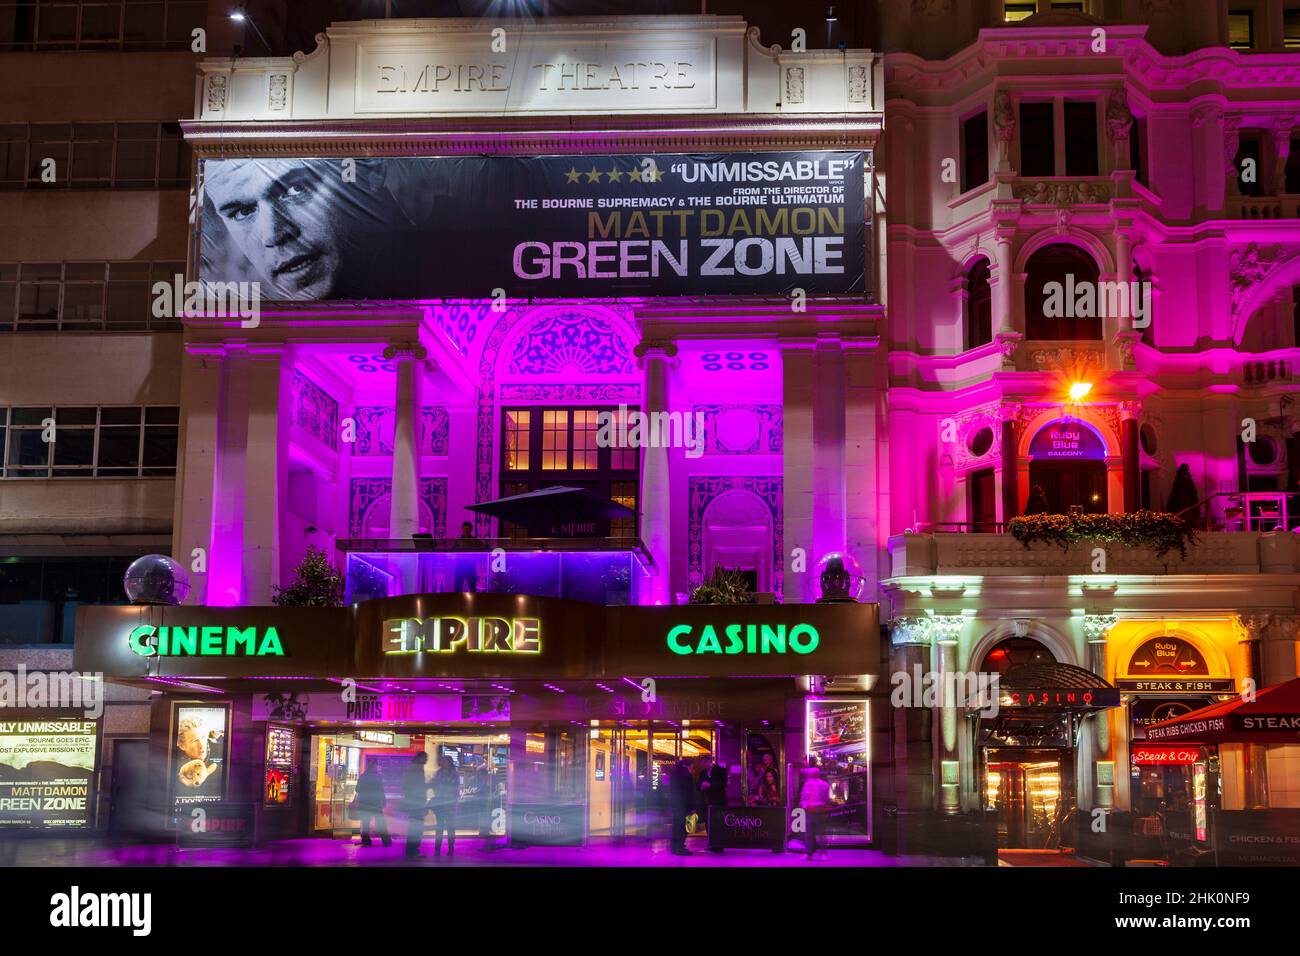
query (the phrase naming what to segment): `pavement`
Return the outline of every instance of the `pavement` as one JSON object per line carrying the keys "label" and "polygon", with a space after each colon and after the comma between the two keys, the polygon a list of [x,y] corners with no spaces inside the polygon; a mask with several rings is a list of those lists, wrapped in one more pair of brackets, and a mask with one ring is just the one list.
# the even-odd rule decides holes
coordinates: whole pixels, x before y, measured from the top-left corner
{"label": "pavement", "polygon": [[630,841],[622,845],[593,841],[584,847],[488,847],[480,837],[459,838],[454,855],[435,856],[431,839],[423,843],[423,857],[407,861],[400,838],[390,847],[362,847],[358,839],[303,838],[277,841],[252,849],[217,848],[177,849],[173,844],[111,842],[91,837],[27,835],[0,837],[0,867],[107,867],[230,866],[267,867],[634,867],[717,868],[782,867],[814,869],[848,867],[942,867],[983,865],[975,858],[888,856],[875,849],[829,849],[818,859],[809,861],[798,849],[781,854],[766,850],[727,850],[721,854],[706,851],[702,841],[691,841],[692,856],[672,856],[666,840]]}

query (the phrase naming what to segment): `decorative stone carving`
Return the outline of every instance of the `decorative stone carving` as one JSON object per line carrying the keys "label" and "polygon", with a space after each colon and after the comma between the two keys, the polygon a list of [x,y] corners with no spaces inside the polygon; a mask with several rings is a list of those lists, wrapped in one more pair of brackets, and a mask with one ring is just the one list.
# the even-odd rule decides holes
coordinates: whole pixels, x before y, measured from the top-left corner
{"label": "decorative stone carving", "polygon": [[1134,118],[1127,104],[1127,92],[1121,88],[1110,95],[1108,103],[1106,120],[1108,137],[1113,141],[1121,141],[1127,143]]}
{"label": "decorative stone carving", "polygon": [[785,81],[785,102],[789,105],[803,104],[805,97],[805,84],[804,69],[800,67],[787,67]]}
{"label": "decorative stone carving", "polygon": [[891,644],[896,645],[930,645],[932,641],[932,622],[928,616],[922,615],[913,617],[902,617],[894,619],[891,623]]}
{"label": "decorative stone carving", "polygon": [[1086,181],[1064,182],[1053,180],[1026,180],[1022,179],[1013,184],[1012,192],[1013,198],[1020,199],[1030,204],[1063,206],[1073,204],[1103,204],[1109,201],[1111,192],[1109,183]]}
{"label": "decorative stone carving", "polygon": [[1192,129],[1198,129],[1206,125],[1219,122],[1223,116],[1221,108],[1213,104],[1204,104],[1193,109],[1191,113]]}
{"label": "decorative stone carving", "polygon": [[1020,332],[1010,331],[996,333],[995,340],[998,351],[1002,358],[1001,367],[1005,370],[1015,370],[1014,357],[1021,343],[1023,337]]}
{"label": "decorative stone carving", "polygon": [[1014,140],[1016,128],[1016,117],[1010,94],[1004,90],[996,94],[994,104],[994,130],[998,148],[998,170],[1010,169],[1009,160],[1010,143]]}
{"label": "decorative stone carving", "polygon": [[943,644],[957,643],[965,618],[960,614],[934,614],[931,619],[934,638],[936,642]]}
{"label": "decorative stone carving", "polygon": [[225,110],[227,98],[227,76],[218,74],[212,74],[208,76],[207,108],[208,112],[221,112]]}
{"label": "decorative stone carving", "polygon": [[1255,243],[1251,243],[1243,250],[1234,251],[1230,258],[1231,307],[1234,318],[1243,318],[1244,307],[1252,292],[1259,288],[1271,273],[1300,254],[1300,248],[1275,245],[1261,247]]}
{"label": "decorative stone carving", "polygon": [[1066,347],[1051,349],[1040,349],[1030,352],[1030,361],[1034,368],[1041,371],[1052,370],[1084,371],[1088,369],[1102,369],[1104,364],[1104,356],[1100,350],[1084,349],[1075,349]]}
{"label": "decorative stone carving", "polygon": [[1083,615],[1083,626],[1086,639],[1089,643],[1103,643],[1108,639],[1109,631],[1117,622],[1117,616],[1112,614],[1103,614],[1099,615]]}
{"label": "decorative stone carving", "polygon": [[295,369],[291,383],[292,422],[333,451],[337,451],[339,438],[338,419],[338,403],[318,385]]}
{"label": "decorative stone carving", "polygon": [[272,111],[282,111],[286,109],[287,103],[288,74],[280,73],[272,73],[268,79],[268,109]]}
{"label": "decorative stone carving", "polygon": [[849,102],[856,103],[866,102],[868,90],[867,70],[865,66],[856,65],[849,68],[848,83],[848,96]]}

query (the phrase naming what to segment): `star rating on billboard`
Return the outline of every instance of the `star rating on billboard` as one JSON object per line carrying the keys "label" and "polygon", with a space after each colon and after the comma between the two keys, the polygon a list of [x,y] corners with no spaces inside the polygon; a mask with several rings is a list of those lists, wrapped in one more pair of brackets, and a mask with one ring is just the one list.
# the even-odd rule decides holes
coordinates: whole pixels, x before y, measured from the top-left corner
{"label": "star rating on billboard", "polygon": [[663,179],[664,173],[661,169],[654,167],[643,171],[639,166],[626,171],[619,169],[616,165],[607,171],[601,171],[594,164],[590,170],[581,171],[572,166],[565,174],[566,183],[575,184],[582,182],[584,176],[587,183],[600,183],[603,176],[608,183],[622,183],[625,175],[628,182],[658,182]]}

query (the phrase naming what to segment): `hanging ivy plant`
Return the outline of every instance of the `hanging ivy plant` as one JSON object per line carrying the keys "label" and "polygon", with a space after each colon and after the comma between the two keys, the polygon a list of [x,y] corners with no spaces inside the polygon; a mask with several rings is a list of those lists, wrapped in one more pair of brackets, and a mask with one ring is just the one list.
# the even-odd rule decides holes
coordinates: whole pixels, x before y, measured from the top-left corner
{"label": "hanging ivy plant", "polygon": [[1144,510],[1120,514],[1036,514],[1013,518],[1009,524],[1010,534],[1027,548],[1034,542],[1053,544],[1067,551],[1074,543],[1095,542],[1121,545],[1125,547],[1154,549],[1158,558],[1176,549],[1182,559],[1186,558],[1188,545],[1195,543],[1195,534],[1190,524],[1170,513]]}

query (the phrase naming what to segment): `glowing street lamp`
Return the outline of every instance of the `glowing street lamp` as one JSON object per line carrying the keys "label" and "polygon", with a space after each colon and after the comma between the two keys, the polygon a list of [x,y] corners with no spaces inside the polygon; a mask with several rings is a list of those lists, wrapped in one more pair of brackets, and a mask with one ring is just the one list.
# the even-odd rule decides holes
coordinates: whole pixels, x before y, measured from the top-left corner
{"label": "glowing street lamp", "polygon": [[1092,388],[1092,384],[1087,382],[1077,381],[1070,385],[1068,394],[1072,402],[1079,402],[1089,394]]}

